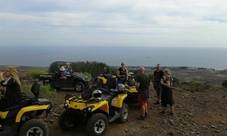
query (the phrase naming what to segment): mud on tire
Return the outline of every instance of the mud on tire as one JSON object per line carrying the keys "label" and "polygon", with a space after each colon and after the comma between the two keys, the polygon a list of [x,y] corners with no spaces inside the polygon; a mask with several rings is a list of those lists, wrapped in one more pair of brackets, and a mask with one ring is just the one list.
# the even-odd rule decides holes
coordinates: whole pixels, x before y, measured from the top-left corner
{"label": "mud on tire", "polygon": [[38,136],[49,136],[49,129],[47,125],[43,120],[39,119],[32,119],[30,120],[29,120],[23,124],[19,130],[18,136],[29,136],[33,135]]}
{"label": "mud on tire", "polygon": [[108,127],[108,120],[106,116],[104,114],[100,113],[98,113],[94,114],[88,121],[87,126],[87,132],[89,136],[99,136],[103,135],[106,131]]}

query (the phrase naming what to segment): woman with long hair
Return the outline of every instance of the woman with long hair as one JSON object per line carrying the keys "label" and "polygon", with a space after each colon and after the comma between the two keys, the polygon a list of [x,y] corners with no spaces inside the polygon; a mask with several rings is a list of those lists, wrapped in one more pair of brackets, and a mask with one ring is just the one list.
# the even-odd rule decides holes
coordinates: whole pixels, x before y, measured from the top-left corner
{"label": "woman with long hair", "polygon": [[[18,72],[15,67],[13,67],[9,66],[4,72],[0,74],[0,82],[3,87],[5,87],[5,89],[3,93],[5,94],[4,98],[0,100],[0,110],[1,110],[7,107],[17,103],[21,101],[22,100],[21,87],[20,78],[19,80]],[[5,79],[3,77],[4,75]]]}

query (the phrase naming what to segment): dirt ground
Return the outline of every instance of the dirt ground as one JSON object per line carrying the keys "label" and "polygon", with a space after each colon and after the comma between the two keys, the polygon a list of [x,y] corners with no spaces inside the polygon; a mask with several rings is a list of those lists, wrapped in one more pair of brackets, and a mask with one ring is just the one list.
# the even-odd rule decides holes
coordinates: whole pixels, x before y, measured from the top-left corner
{"label": "dirt ground", "polygon": [[[180,88],[173,90],[175,103],[175,116],[163,115],[159,113],[161,109],[161,105],[154,105],[153,103],[156,99],[156,95],[154,91],[150,91],[149,106],[148,116],[145,121],[140,121],[135,118],[141,115],[140,108],[137,104],[129,105],[130,110],[129,113],[129,118],[127,122],[123,123],[113,122],[109,124],[107,131],[104,136],[135,136],[139,135],[156,136],[208,136],[227,136],[227,93],[226,89],[203,90],[199,92],[187,91]],[[86,136],[86,127],[80,126],[72,131],[65,132],[61,130],[58,126],[58,118],[51,115],[50,114],[47,120],[52,120],[51,122],[47,121],[50,131],[50,136]],[[64,97],[66,93],[74,94],[79,95],[79,94],[72,91],[59,91],[56,96],[52,98],[53,106],[52,112],[59,115],[63,112],[62,104],[64,103]]]}

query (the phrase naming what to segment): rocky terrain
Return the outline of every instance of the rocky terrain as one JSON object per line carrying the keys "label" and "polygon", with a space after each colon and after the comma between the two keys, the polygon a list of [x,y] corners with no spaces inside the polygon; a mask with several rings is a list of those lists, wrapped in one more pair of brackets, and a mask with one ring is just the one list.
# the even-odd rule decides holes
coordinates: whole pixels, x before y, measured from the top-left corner
{"label": "rocky terrain", "polygon": [[[156,99],[156,95],[152,88],[150,91],[149,108],[148,116],[145,121],[140,121],[135,118],[140,116],[140,108],[137,104],[129,105],[130,110],[129,114],[129,119],[126,123],[120,124],[116,122],[109,123],[108,129],[105,135],[108,136],[139,136],[143,135],[152,136],[227,136],[227,90],[221,87],[207,88],[200,90],[201,89],[196,89],[189,85],[182,85],[174,89],[173,92],[175,103],[175,116],[163,115],[159,113],[161,109],[161,105],[154,105],[153,103]],[[74,130],[67,132],[63,132],[58,126],[58,116],[62,113],[64,109],[62,108],[64,101],[64,97],[66,93],[80,95],[72,91],[69,90],[65,91],[58,91],[56,96],[51,97],[53,105],[52,113],[55,115],[49,115],[47,119],[45,119],[48,124],[50,131],[50,136],[86,136],[86,127],[80,126]],[[180,79],[180,81],[185,81],[186,77],[192,79],[196,81],[207,81],[204,83],[210,83],[218,85],[222,85],[220,83],[226,79],[226,71],[202,71],[191,69],[193,70],[172,70],[172,75]],[[38,69],[35,67],[20,67],[19,71],[21,72],[33,69]],[[7,67],[5,66],[0,67],[1,71],[2,71]],[[43,68],[43,70],[47,70],[47,68]],[[154,71],[150,71],[151,73]]]}
{"label": "rocky terrain", "polygon": [[[156,136],[227,136],[227,90],[222,88],[209,89],[201,91],[196,91],[190,90],[190,86],[182,86],[173,90],[174,94],[175,106],[175,115],[171,116],[168,114],[164,115],[159,113],[161,109],[161,105],[155,105],[152,103],[156,100],[155,93],[151,88],[149,103],[149,111],[148,116],[145,121],[140,121],[135,118],[140,116],[140,109],[137,104],[129,105],[130,109],[130,113],[128,122],[121,124],[114,122],[110,123],[107,131],[105,135],[108,136],[135,136],[139,135]],[[49,116],[48,120],[52,121],[48,123],[50,130],[50,136],[62,135],[67,136],[86,136],[86,127],[81,126],[72,131],[64,132],[58,127],[57,118],[53,116]],[[58,115],[63,111],[62,105],[64,101],[64,95],[67,93],[76,94],[71,91],[61,91],[52,99],[53,103],[53,108],[52,112]]]}

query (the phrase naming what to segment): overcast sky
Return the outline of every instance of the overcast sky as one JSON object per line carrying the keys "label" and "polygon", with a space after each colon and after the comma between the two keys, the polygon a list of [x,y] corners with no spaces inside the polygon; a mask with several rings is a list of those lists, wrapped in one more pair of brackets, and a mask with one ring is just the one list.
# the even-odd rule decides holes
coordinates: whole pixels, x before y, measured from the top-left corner
{"label": "overcast sky", "polygon": [[66,45],[73,46],[160,46],[203,47],[227,47],[227,0],[0,0],[0,46],[16,46],[21,45],[38,46],[49,46],[58,45],[62,46]]}

